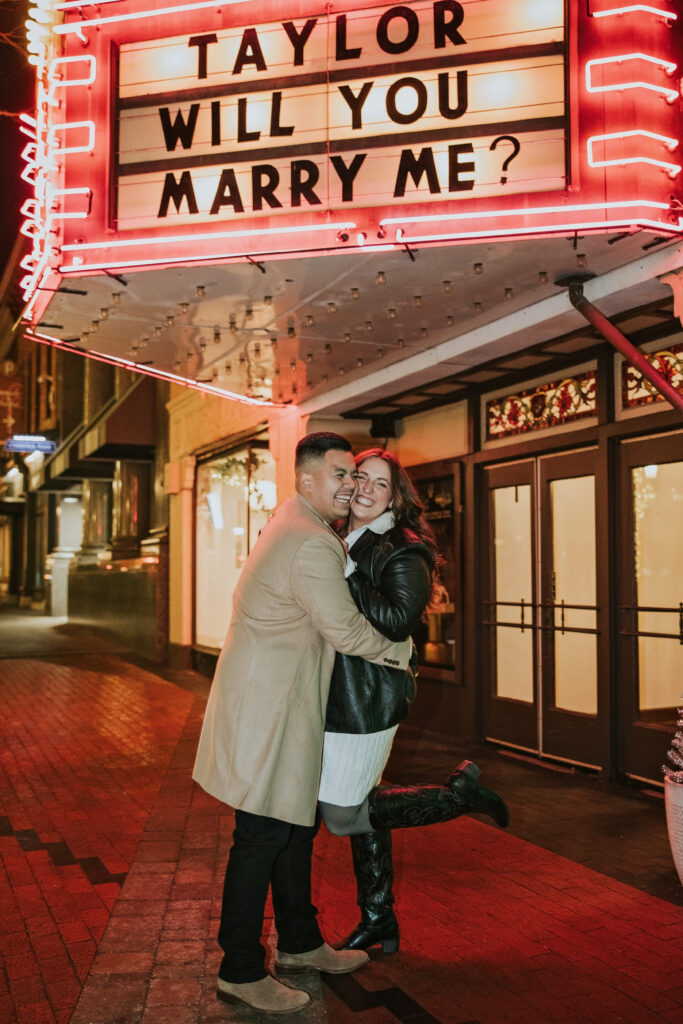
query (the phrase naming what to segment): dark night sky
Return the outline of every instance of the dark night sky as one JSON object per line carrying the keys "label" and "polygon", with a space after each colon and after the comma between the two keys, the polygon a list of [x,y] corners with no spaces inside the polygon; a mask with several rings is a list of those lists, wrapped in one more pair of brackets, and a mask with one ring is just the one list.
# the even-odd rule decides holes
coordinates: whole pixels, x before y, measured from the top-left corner
{"label": "dark night sky", "polygon": [[[3,115],[0,119],[0,217],[0,271],[4,266],[16,239],[21,219],[19,209],[25,199],[31,194],[29,186],[19,178],[23,165],[20,154],[28,140],[19,130],[17,119]],[[0,44],[0,109],[4,112],[32,112],[34,97],[34,68],[27,63],[27,59],[3,40]],[[27,0],[0,0],[0,33],[6,34],[23,26],[29,5]],[[21,45],[25,45],[25,30],[14,36]]]}

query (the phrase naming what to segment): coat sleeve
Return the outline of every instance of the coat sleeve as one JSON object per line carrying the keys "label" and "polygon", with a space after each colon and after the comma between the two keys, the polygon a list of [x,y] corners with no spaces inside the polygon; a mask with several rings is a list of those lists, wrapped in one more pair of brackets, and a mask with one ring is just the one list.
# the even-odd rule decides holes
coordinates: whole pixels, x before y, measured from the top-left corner
{"label": "coat sleeve", "polygon": [[411,652],[410,641],[392,642],[374,628],[356,607],[343,574],[345,560],[342,545],[333,536],[315,535],[302,542],[293,558],[290,573],[290,584],[294,598],[310,617],[315,628],[336,651],[359,656],[376,663],[404,669],[408,666]]}
{"label": "coat sleeve", "polygon": [[424,556],[419,549],[407,547],[393,553],[383,568],[376,587],[358,572],[348,577],[347,583],[357,606],[366,618],[384,635],[393,640],[403,640],[408,638],[418,626],[430,597],[432,584],[430,569]]}

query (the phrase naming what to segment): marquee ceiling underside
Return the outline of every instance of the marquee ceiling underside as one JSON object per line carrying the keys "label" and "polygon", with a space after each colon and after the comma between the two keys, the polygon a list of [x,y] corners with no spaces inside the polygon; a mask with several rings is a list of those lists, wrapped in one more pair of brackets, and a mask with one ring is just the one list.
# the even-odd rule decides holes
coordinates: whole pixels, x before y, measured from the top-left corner
{"label": "marquee ceiling underside", "polygon": [[[37,330],[80,351],[133,361],[149,371],[162,371],[230,394],[299,405],[309,412],[379,413],[424,406],[426,402],[458,397],[462,388],[438,384],[458,374],[465,385],[483,386],[509,371],[529,369],[529,373],[549,356],[529,354],[529,347],[579,331],[574,340],[567,338],[557,352],[578,357],[592,336],[579,340],[583,321],[554,280],[570,273],[595,273],[589,290],[607,316],[671,299],[671,290],[655,276],[675,263],[680,244],[643,231],[628,236],[598,235],[445,246],[408,251],[354,253],[265,262],[179,267],[111,276],[68,277],[52,299]],[[383,401],[401,394],[398,406]]]}

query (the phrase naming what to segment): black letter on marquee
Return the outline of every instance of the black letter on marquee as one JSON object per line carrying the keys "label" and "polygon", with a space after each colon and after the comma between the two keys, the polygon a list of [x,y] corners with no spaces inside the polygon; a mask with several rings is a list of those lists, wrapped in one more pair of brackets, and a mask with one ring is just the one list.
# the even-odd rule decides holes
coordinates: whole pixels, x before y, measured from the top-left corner
{"label": "black letter on marquee", "polygon": [[449,185],[448,187],[450,192],[472,190],[474,186],[474,180],[460,181],[460,173],[475,172],[475,161],[460,162],[460,155],[466,153],[475,153],[472,144],[465,144],[451,145],[448,147],[449,157]]}
{"label": "black letter on marquee", "polygon": [[[419,31],[419,22],[417,14],[410,8],[403,6],[397,6],[385,11],[378,23],[376,33],[378,45],[385,53],[396,54],[405,52],[411,48],[418,39]],[[406,24],[406,35],[404,40],[396,43],[390,40],[388,34],[389,23],[395,18],[403,18]]]}
{"label": "black letter on marquee", "polygon": [[339,90],[341,94],[346,101],[352,112],[352,129],[362,129],[362,108],[367,97],[374,83],[372,81],[364,83],[358,95],[354,94],[350,86],[346,85],[339,86]]}
{"label": "black letter on marquee", "polygon": [[[437,0],[434,4],[434,44],[436,49],[445,47],[447,38],[456,45],[464,44],[467,42],[457,30],[462,23],[464,16],[462,5],[454,0]],[[448,11],[454,16],[447,22],[445,16]]]}
{"label": "black letter on marquee", "polygon": [[304,62],[304,47],[311,33],[317,22],[317,18],[310,18],[306,23],[300,33],[298,33],[292,21],[283,23],[283,27],[293,46],[294,50],[294,57],[293,66],[301,66]]}
{"label": "black letter on marquee", "polygon": [[241,73],[245,64],[254,64],[258,71],[267,70],[267,66],[261,49],[256,28],[249,28],[244,30],[238,53],[232,73],[233,75]]}
{"label": "black letter on marquee", "polygon": [[[387,91],[386,102],[387,112],[391,120],[395,123],[404,125],[413,123],[421,118],[426,109],[428,98],[426,85],[419,79],[410,77],[405,77],[394,82]],[[396,95],[403,87],[409,87],[415,90],[417,103],[413,112],[405,114],[399,112],[396,106]]]}
{"label": "black letter on marquee", "polygon": [[221,119],[220,115],[221,109],[219,100],[211,101],[211,145],[216,146],[220,144],[221,140]]}
{"label": "black letter on marquee", "polygon": [[258,140],[261,134],[258,130],[250,132],[247,129],[247,97],[240,97],[238,100],[238,121],[237,142],[239,143],[247,141]]}
{"label": "black letter on marquee", "polygon": [[432,149],[426,147],[420,151],[420,155],[417,159],[411,150],[402,150],[393,197],[404,197],[405,193],[408,174],[412,179],[414,184],[417,188],[424,173],[426,175],[430,193],[439,195],[440,189]]}
{"label": "black letter on marquee", "polygon": [[294,130],[294,126],[281,126],[280,121],[282,94],[279,90],[272,93],[271,107],[270,136],[291,136]]}
{"label": "black letter on marquee", "polygon": [[180,212],[180,207],[183,199],[187,200],[189,214],[198,214],[198,208],[190,172],[186,170],[181,175],[180,181],[176,182],[174,173],[166,173],[159,210],[157,215],[159,218],[167,216],[169,203],[172,199],[175,206],[176,212]]}
{"label": "black letter on marquee", "polygon": [[228,205],[233,207],[235,213],[240,213],[244,212],[244,208],[241,198],[234,170],[230,168],[223,170],[218,184],[213,202],[209,214],[214,215],[219,212],[222,206]]}
{"label": "black letter on marquee", "polygon": [[321,201],[313,190],[319,178],[319,170],[316,164],[307,160],[293,160],[291,166],[291,184],[292,206],[296,207],[301,206],[302,196],[311,205],[321,205]]}
{"label": "black letter on marquee", "polygon": [[183,114],[180,110],[176,111],[175,118],[171,125],[170,112],[168,107],[159,108],[159,112],[167,151],[173,151],[176,147],[179,140],[184,149],[189,149],[192,144],[198,114],[200,107],[199,102],[191,105],[187,122],[185,122]]}
{"label": "black letter on marquee", "polygon": [[363,153],[359,153],[354,156],[349,167],[346,166],[341,156],[332,156],[331,161],[336,172],[342,184],[342,202],[353,202],[353,184],[356,176],[365,159],[367,154]]}
{"label": "black letter on marquee", "polygon": [[276,168],[270,164],[252,165],[252,192],[253,198],[252,202],[253,210],[262,210],[264,200],[270,207],[278,208],[283,206],[274,193],[279,183],[279,174]]}
{"label": "black letter on marquee", "polygon": [[216,33],[211,33],[203,35],[190,37],[187,45],[191,47],[195,45],[198,49],[198,66],[197,79],[203,79],[207,78],[207,50],[208,44],[215,43],[218,41]]}
{"label": "black letter on marquee", "polygon": [[458,103],[456,108],[451,108],[449,104],[449,72],[438,73],[438,83],[439,113],[446,119],[456,119],[460,117],[466,112],[468,105],[468,75],[467,70],[459,70],[456,77]]}
{"label": "black letter on marquee", "polygon": [[355,59],[359,57],[362,51],[362,47],[351,48],[347,48],[346,43],[346,25],[347,17],[344,13],[336,17],[336,50],[335,57],[336,61]]}

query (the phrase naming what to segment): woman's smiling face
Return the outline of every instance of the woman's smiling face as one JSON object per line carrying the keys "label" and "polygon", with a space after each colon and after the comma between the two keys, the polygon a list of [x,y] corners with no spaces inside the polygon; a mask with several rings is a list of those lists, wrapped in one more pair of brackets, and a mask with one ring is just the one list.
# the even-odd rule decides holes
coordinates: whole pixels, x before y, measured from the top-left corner
{"label": "woman's smiling face", "polygon": [[356,494],[351,503],[349,528],[354,529],[360,526],[366,525],[380,516],[391,504],[392,496],[391,467],[387,462],[380,458],[372,456],[362,462],[357,468],[357,480],[358,488]]}

